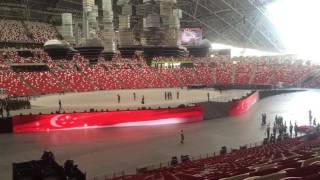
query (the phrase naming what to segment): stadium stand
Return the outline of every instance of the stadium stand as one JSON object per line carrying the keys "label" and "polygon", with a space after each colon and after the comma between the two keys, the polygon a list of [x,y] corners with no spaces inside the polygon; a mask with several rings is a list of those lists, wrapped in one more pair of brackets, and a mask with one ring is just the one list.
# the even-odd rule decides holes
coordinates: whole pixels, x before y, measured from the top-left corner
{"label": "stadium stand", "polygon": [[249,84],[250,79],[253,74],[254,68],[255,65],[250,63],[245,62],[243,63],[239,63],[236,65],[235,80],[234,84]]}
{"label": "stadium stand", "polygon": [[55,28],[51,25],[46,23],[38,22],[27,22],[27,27],[29,31],[32,35],[33,38],[36,43],[42,43],[42,44],[51,39],[55,39],[58,38],[58,34]]}
{"label": "stadium stand", "polygon": [[9,69],[5,70],[1,70],[0,73],[0,86],[8,91],[8,95],[11,96],[28,96],[33,94],[33,92],[26,84],[21,81],[18,74]]}
{"label": "stadium stand", "polygon": [[110,178],[113,180],[134,180],[138,179],[143,180],[151,179],[176,180],[193,180],[208,179],[212,180],[219,179],[227,180],[246,179],[283,179],[281,180],[290,179],[319,179],[320,163],[320,157],[317,150],[320,148],[320,139],[318,138],[310,140],[304,136],[302,137],[282,140],[282,141],[244,149],[234,150],[229,153],[211,157],[201,158],[197,160],[191,160],[177,164],[178,165],[165,166],[158,169],[147,170],[141,174],[133,175],[128,175],[116,178]]}
{"label": "stadium stand", "polygon": [[8,20],[0,20],[0,41],[3,42],[30,42],[32,41],[26,34],[25,28],[24,27],[21,22],[22,21]]}
{"label": "stadium stand", "polygon": [[30,21],[26,22],[15,20],[0,20],[0,42],[31,43],[39,43],[43,44],[47,41],[51,39],[55,39],[59,37],[59,35],[56,29],[51,25],[47,23],[39,22],[34,22]]}
{"label": "stadium stand", "polygon": [[233,67],[234,67],[232,63],[230,62],[222,62],[217,64],[215,69],[216,79],[216,83],[219,84],[231,84],[232,82],[232,77]]}
{"label": "stadium stand", "polygon": [[25,81],[26,83],[30,84],[30,85],[35,92],[39,94],[45,94],[61,92],[65,91],[61,83],[55,78],[53,74],[47,71],[48,72],[39,72],[35,73],[31,72],[24,72],[18,73],[18,76],[22,77]]}
{"label": "stadium stand", "polygon": [[[233,58],[229,60],[223,57],[211,58],[191,58],[191,57],[179,59],[157,57],[156,62],[166,61],[171,62],[190,62],[194,65],[185,67],[156,67],[147,65],[145,61],[140,59],[129,59],[117,57],[110,61],[106,61],[102,58],[95,64],[90,64],[89,60],[77,54],[71,60],[61,59],[57,61],[53,61],[45,52],[39,50],[33,53],[33,57],[23,57],[19,56],[18,51],[9,51],[3,52],[1,60],[1,74],[2,78],[0,82],[3,88],[8,90],[10,96],[23,96],[67,92],[78,92],[98,90],[117,89],[135,89],[148,88],[179,87],[198,84],[206,85],[217,84],[236,84],[245,85],[249,84],[278,85],[289,87],[295,87],[313,72],[319,70],[319,65],[302,64],[290,61],[281,61],[275,57],[268,60],[268,57]],[[40,64],[49,67],[46,72],[37,70],[24,72],[14,72],[10,67],[15,64],[22,65],[27,64],[32,66]],[[308,87],[319,87],[320,82],[316,76],[304,86]]]}

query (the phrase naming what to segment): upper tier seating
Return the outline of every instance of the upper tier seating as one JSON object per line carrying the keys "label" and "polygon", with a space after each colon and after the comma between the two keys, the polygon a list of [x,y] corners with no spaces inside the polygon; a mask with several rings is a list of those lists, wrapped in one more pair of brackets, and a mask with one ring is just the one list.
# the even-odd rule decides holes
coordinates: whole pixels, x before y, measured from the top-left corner
{"label": "upper tier seating", "polygon": [[242,63],[240,63],[236,64],[235,81],[234,83],[237,84],[249,84],[250,79],[253,74],[254,68],[255,68],[255,64],[250,63],[246,62]]}
{"label": "upper tier seating", "polygon": [[252,84],[268,84],[269,82],[269,80],[272,74],[271,68],[269,66],[265,65],[258,65],[257,68],[254,80],[253,80]]}
{"label": "upper tier seating", "polygon": [[32,40],[28,38],[28,37],[22,24],[20,21],[10,20],[0,20],[0,42],[31,42]]}
{"label": "upper tier seating", "polygon": [[44,43],[49,40],[51,39],[55,39],[59,36],[57,31],[56,30],[51,24],[40,22],[25,22],[25,26],[22,21],[12,20],[0,20],[0,42],[5,42],[26,43]]}
{"label": "upper tier seating", "polygon": [[33,38],[36,43],[44,43],[49,40],[52,39],[56,39],[58,36],[58,34],[55,28],[51,25],[46,23],[38,22],[27,22],[27,27],[31,34],[32,34]]}
{"label": "upper tier seating", "polygon": [[231,84],[232,82],[232,74],[233,64],[230,62],[221,62],[223,63],[218,63],[215,68],[216,82],[218,84]]}

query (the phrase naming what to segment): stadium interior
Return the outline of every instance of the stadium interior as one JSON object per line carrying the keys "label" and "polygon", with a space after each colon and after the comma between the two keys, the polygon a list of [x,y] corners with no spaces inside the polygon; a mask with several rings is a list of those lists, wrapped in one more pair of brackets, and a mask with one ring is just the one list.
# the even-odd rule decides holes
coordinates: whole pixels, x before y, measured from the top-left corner
{"label": "stadium interior", "polygon": [[318,8],[320,3],[316,0],[52,0],[0,0],[0,180],[86,180],[243,180],[289,180],[297,179],[320,180],[320,128],[319,115],[320,97],[320,58],[317,47],[320,40],[318,21]]}

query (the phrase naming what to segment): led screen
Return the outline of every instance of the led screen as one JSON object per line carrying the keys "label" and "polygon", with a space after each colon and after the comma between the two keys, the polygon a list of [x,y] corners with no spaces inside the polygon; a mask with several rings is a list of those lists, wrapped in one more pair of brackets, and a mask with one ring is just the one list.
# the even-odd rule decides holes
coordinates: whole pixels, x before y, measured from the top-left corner
{"label": "led screen", "polygon": [[203,111],[201,107],[195,106],[196,107],[191,107],[168,109],[146,110],[119,111],[111,112],[101,112],[79,113],[54,114],[38,115],[33,115],[13,116],[13,130],[15,133],[26,132],[41,132],[55,130],[62,130],[75,129],[88,128],[111,127],[141,126],[155,125],[172,124],[182,123],[195,122],[203,120]]}
{"label": "led screen", "polygon": [[181,40],[182,44],[198,44],[202,39],[202,29],[200,28],[186,28],[182,30],[181,35]]}

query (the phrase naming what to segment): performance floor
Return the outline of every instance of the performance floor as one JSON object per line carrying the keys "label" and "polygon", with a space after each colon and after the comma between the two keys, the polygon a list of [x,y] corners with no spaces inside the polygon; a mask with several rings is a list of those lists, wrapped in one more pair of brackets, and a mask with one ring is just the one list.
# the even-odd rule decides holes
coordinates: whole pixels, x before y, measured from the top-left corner
{"label": "performance floor", "polygon": [[[61,95],[57,94],[41,96],[31,100],[32,108],[13,112],[13,114],[17,114],[24,113],[22,114],[37,113],[48,113],[57,111],[59,108],[58,103],[60,98],[62,105],[63,111],[69,112],[89,110],[91,108],[99,110],[103,109],[114,110],[118,109],[122,110],[139,108],[143,106],[146,107],[158,108],[159,106],[163,108],[170,106],[171,107],[176,107],[182,104],[187,104],[206,101],[208,100],[207,93],[209,92],[209,97],[211,101],[229,101],[232,99],[239,99],[252,91],[248,90],[229,90],[220,92],[212,89],[201,89],[197,90],[179,89],[141,89],[139,90],[120,90],[100,91],[76,93],[69,93]],[[173,100],[165,100],[165,91],[172,92]],[[145,104],[141,105],[141,100],[144,95],[145,99]],[[117,94],[120,94],[120,103],[118,103]],[[136,93],[136,100],[134,100],[133,93]],[[179,99],[177,99],[177,91],[179,94]]]}
{"label": "performance floor", "polygon": [[[284,117],[288,125],[290,120],[297,121],[298,125],[308,124],[308,110],[311,109],[314,116],[319,117],[320,113],[318,107],[320,107],[320,91],[313,90],[304,92],[280,95],[264,99],[258,103],[248,112],[240,116],[211,120],[198,123],[141,127],[90,129],[31,134],[0,134],[0,179],[7,180],[11,179],[12,174],[11,163],[39,159],[43,150],[47,149],[53,151],[57,160],[61,163],[68,159],[73,159],[80,169],[86,171],[89,178],[97,176],[101,179],[105,175],[110,175],[114,172],[119,172],[123,170],[126,172],[134,172],[136,168],[153,164],[157,166],[161,163],[166,163],[170,160],[172,156],[188,155],[198,158],[200,154],[205,157],[208,152],[211,155],[225,145],[229,148],[237,148],[241,145],[261,142],[265,134],[265,128],[260,126],[261,122],[261,113],[267,113],[267,120],[272,123],[276,114]],[[181,145],[179,142],[181,128],[184,130],[185,138],[185,144]]]}

